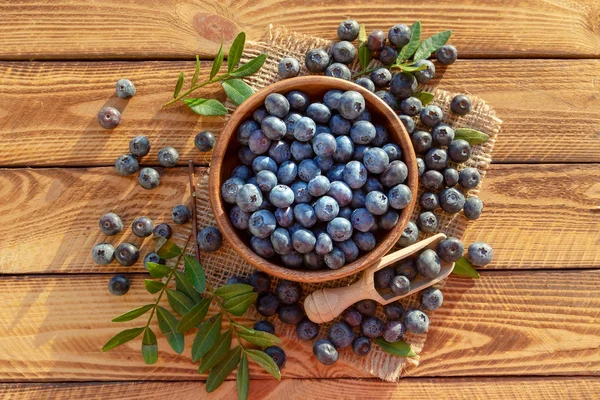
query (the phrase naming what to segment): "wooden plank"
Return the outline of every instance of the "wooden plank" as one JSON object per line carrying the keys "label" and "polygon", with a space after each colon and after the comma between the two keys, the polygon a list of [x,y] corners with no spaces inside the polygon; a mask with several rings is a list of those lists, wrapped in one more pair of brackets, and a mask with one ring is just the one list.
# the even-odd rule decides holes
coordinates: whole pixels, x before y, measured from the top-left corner
{"label": "wooden plank", "polygon": [[[507,378],[453,378],[431,379],[403,379],[398,382],[385,382],[377,380],[341,379],[313,380],[304,379],[284,380],[280,383],[270,380],[255,380],[251,381],[249,398],[265,400],[294,399],[302,400],[307,398],[338,399],[342,393],[343,398],[349,400],[360,400],[373,397],[376,392],[378,398],[403,398],[408,393],[419,393],[419,399],[437,400],[441,398],[450,400],[469,399],[497,400],[502,399],[544,400],[550,398],[589,399],[594,398],[600,389],[600,380],[588,377],[509,377]],[[237,397],[235,382],[227,381],[218,390],[209,395],[203,391],[204,384],[197,382],[126,382],[88,383],[28,383],[0,384],[0,388],[6,399],[74,399],[103,400],[107,398],[117,398],[127,400],[158,398],[232,399]]]}
{"label": "wooden plank", "polygon": [[600,56],[600,41],[595,0],[579,0],[575,2],[546,2],[541,0],[512,2],[467,0],[458,5],[450,2],[417,0],[399,5],[381,0],[324,3],[316,0],[290,2],[281,0],[239,1],[190,3],[175,1],[147,1],[142,4],[130,1],[87,1],[61,0],[49,2],[6,2],[0,9],[6,23],[0,27],[0,57],[4,59],[109,58],[164,58],[193,57],[194,53],[210,59],[216,52],[223,37],[228,44],[240,30],[245,30],[251,39],[261,39],[270,24],[286,26],[290,30],[333,39],[338,25],[345,16],[350,16],[367,25],[367,29],[387,29],[395,23],[410,23],[418,19],[422,21],[425,37],[442,30],[453,29],[453,42],[459,49],[461,56],[474,57],[594,57]]}
{"label": "wooden plank", "polygon": [[[0,149],[0,166],[111,166],[118,156],[128,151],[128,141],[137,134],[148,135],[153,147],[143,163],[156,164],[156,154],[160,148],[170,145],[179,150],[182,164],[192,157],[196,162],[208,164],[211,153],[198,153],[193,144],[194,135],[201,130],[220,131],[223,125],[222,117],[200,117],[184,107],[175,107],[161,110],[161,105],[169,100],[179,71],[193,72],[194,64],[181,62],[104,63],[26,63],[0,62],[0,141],[4,144]],[[600,81],[600,60],[555,61],[539,60],[462,60],[445,70],[439,70],[436,83],[440,88],[477,95],[490,103],[505,122],[494,153],[494,162],[600,162],[600,98],[595,82]],[[105,105],[112,105],[124,111],[121,125],[112,131],[100,128],[95,115]],[[134,80],[138,91],[135,97],[127,102],[114,96],[114,83],[123,76]],[[212,85],[198,92],[198,96],[225,99],[219,85]],[[206,78],[211,65],[203,62],[201,80]]]}
{"label": "wooden plank", "polygon": [[[600,375],[600,298],[596,295],[600,282],[600,270],[589,271],[519,272],[484,272],[480,281],[452,276],[444,289],[445,305],[433,315],[430,335],[423,351],[421,365],[409,373],[425,377],[523,375]],[[105,287],[109,277],[97,275],[1,277],[0,290],[4,294],[3,309],[0,319],[0,381],[142,380],[196,380],[202,378],[190,361],[190,342],[189,335],[184,353],[181,357],[171,351],[163,338],[159,339],[159,362],[154,366],[144,365],[140,353],[140,340],[135,340],[107,353],[100,353],[101,346],[119,330],[136,326],[136,321],[125,323],[110,323],[113,317],[132,308],[151,302],[154,297],[145,292],[142,281],[145,275],[137,274],[132,277],[132,289],[123,297],[111,296]],[[340,362],[331,367],[317,364],[310,345],[284,339],[282,345],[288,356],[283,378],[320,378],[365,377],[364,373]],[[252,378],[269,378],[266,374],[253,366],[251,372]]]}
{"label": "wooden plank", "polygon": [[[89,253],[94,244],[107,240],[116,244],[127,239],[139,245],[143,241],[131,234],[129,226],[136,216],[147,215],[157,222],[171,222],[170,212],[173,206],[187,202],[189,198],[187,168],[176,168],[163,171],[160,188],[151,192],[138,186],[134,177],[118,177],[112,168],[91,168],[87,169],[0,169],[0,226],[11,227],[0,242],[0,272],[5,274],[56,273],[102,273],[122,271],[144,271],[140,261],[135,267],[121,267],[114,263],[109,267],[100,267],[93,264]],[[593,268],[600,265],[600,253],[596,250],[600,239],[600,222],[596,216],[600,205],[600,188],[597,181],[598,165],[493,165],[484,182],[482,197],[485,204],[484,214],[478,221],[470,223],[464,239],[467,244],[478,240],[490,243],[495,248],[495,261],[486,268],[490,269],[549,268]],[[109,238],[101,234],[97,226],[99,216],[114,210],[121,216],[127,228],[122,235]],[[141,248],[142,256],[152,249],[152,241],[147,238]],[[188,235],[190,225],[174,227],[181,237]],[[207,169],[198,169],[198,179]]]}

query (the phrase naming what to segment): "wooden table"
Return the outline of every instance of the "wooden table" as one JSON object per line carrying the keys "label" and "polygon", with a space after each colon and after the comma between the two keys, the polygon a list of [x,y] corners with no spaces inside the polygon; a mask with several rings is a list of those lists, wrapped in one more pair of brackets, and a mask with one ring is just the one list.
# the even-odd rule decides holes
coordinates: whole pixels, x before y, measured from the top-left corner
{"label": "wooden table", "polygon": [[[597,398],[600,387],[600,105],[600,5],[597,0],[507,2],[474,0],[456,1],[318,1],[266,0],[244,1],[109,0],[101,1],[0,1],[0,228],[0,305],[0,398],[32,398],[203,397],[202,380],[187,356],[176,356],[161,338],[159,364],[144,366],[136,343],[102,355],[98,349],[120,328],[109,319],[150,299],[142,284],[144,267],[97,267],[90,260],[89,249],[102,238],[96,224],[100,214],[116,207],[127,222],[144,212],[166,221],[173,205],[188,200],[186,160],[194,159],[202,175],[209,159],[193,149],[193,136],[200,129],[219,131],[223,122],[217,118],[201,118],[180,107],[161,111],[159,105],[170,97],[179,70],[192,71],[194,54],[203,57],[202,74],[206,75],[223,36],[229,42],[243,29],[250,39],[258,39],[270,23],[333,40],[338,22],[348,15],[375,29],[421,19],[425,37],[443,29],[453,29],[452,43],[459,48],[460,60],[435,81],[443,89],[477,94],[492,104],[505,122],[483,190],[484,216],[469,227],[464,241],[484,240],[494,246],[496,258],[477,281],[453,278],[447,284],[445,305],[435,315],[419,368],[397,384],[373,379],[345,364],[327,368],[314,362],[309,347],[283,342],[289,359],[281,383],[252,368],[251,396],[256,399],[401,397],[438,398]],[[152,161],[158,149],[169,144],[181,150],[181,167],[169,170],[158,191],[144,191],[129,179],[115,176],[112,165],[118,155],[126,152],[129,139],[139,133],[152,140]],[[112,133],[99,128],[94,114],[105,104],[125,107],[123,124]],[[109,296],[105,284],[116,271],[132,275],[132,290],[124,297]],[[139,93],[128,103],[114,98],[114,82],[124,76],[135,81]],[[235,383],[229,380],[211,398],[235,398]],[[213,86],[202,95],[224,97]]]}

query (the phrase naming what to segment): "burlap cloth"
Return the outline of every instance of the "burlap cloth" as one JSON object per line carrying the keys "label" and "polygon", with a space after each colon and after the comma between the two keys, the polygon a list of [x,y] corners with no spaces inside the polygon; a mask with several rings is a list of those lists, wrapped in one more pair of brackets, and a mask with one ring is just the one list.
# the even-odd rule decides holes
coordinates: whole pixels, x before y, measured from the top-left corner
{"label": "burlap cloth", "polygon": [[[258,73],[246,78],[245,81],[256,90],[263,88],[278,80],[277,66],[280,59],[284,57],[294,57],[302,62],[307,50],[318,47],[326,48],[330,45],[329,41],[300,34],[287,32],[284,28],[269,29],[264,41],[247,43],[242,59],[243,63],[263,52],[268,54],[267,61]],[[502,122],[495,117],[493,109],[482,100],[471,95],[472,111],[467,115],[462,117],[449,113],[449,104],[455,94],[425,86],[420,89],[434,93],[435,97],[432,103],[441,107],[444,112],[444,122],[454,127],[468,127],[488,133],[491,139],[482,146],[474,146],[471,159],[458,168],[477,167],[483,177],[492,160],[491,153]],[[387,381],[398,380],[407,369],[417,367],[420,355],[428,335],[407,334],[405,340],[411,347],[418,357],[408,358],[395,357],[383,352],[375,344],[367,357],[356,357],[350,348],[340,351],[340,360]],[[207,273],[209,281],[214,285],[224,284],[228,278],[234,275],[248,275],[255,269],[242,259],[225,241],[223,246],[218,252],[202,254],[202,263]],[[198,184],[198,191],[196,196],[199,228],[215,224],[209,202],[207,177],[203,177]],[[460,213],[452,216],[436,210],[436,214],[441,218],[439,231],[451,236],[461,238],[468,222]],[[298,342],[312,350],[312,342],[303,342],[296,338],[294,326],[283,324],[275,316],[269,319],[275,326],[277,334]],[[358,280],[359,274],[336,281],[318,284],[303,284],[304,295],[322,287],[335,287],[347,285]],[[419,308],[418,294],[401,301],[405,308]],[[322,324],[319,337],[325,337],[330,324]],[[253,307],[249,310],[250,315],[258,319],[262,318]],[[385,321],[381,306],[377,315]],[[418,204],[414,212],[413,221],[420,210]],[[357,70],[358,64],[350,66],[353,71]],[[301,75],[308,73],[303,65]],[[228,107],[232,111],[235,107],[229,102]],[[377,61],[372,61],[370,67],[377,65]],[[277,283],[277,279],[273,279],[273,288]],[[444,281],[436,286],[443,287]],[[479,188],[470,192],[476,194]]]}

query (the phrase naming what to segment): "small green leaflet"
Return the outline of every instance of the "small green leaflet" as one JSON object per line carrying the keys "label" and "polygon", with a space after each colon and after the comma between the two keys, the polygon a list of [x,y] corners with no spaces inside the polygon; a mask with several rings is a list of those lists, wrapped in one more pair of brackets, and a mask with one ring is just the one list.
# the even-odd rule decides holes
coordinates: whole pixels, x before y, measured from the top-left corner
{"label": "small green leaflet", "polygon": [[114,318],[111,322],[123,322],[130,321],[137,318],[141,316],[147,312],[154,307],[154,304],[148,304],[131,310]]}
{"label": "small green leaflet", "polygon": [[247,329],[245,330],[237,330],[237,335],[249,342],[260,347],[267,347],[276,345],[280,343],[280,339],[276,336],[267,332],[260,331],[256,331],[252,329]]}
{"label": "small green leaflet", "polygon": [[226,355],[210,372],[207,378],[206,385],[206,390],[208,393],[212,392],[218,388],[224,381],[227,376],[233,371],[240,361],[241,347],[237,346],[230,350]]}
{"label": "small green leaflet", "polygon": [[158,293],[164,286],[163,282],[155,281],[150,279],[146,279],[144,280],[144,284],[145,286],[147,291],[152,294]]}
{"label": "small green leaflet", "polygon": [[215,295],[216,295],[226,300],[236,297],[240,295],[248,293],[253,292],[254,288],[250,285],[244,284],[228,284],[230,285],[221,286],[215,290]]}
{"label": "small green leaflet", "polygon": [[158,358],[158,349],[157,340],[155,335],[151,328],[147,327],[144,331],[142,342],[142,353],[145,363],[149,365],[157,363]]}
{"label": "small green leaflet", "polygon": [[230,73],[230,77],[239,78],[247,76],[253,74],[259,70],[267,59],[267,54],[263,53],[261,54],[240,67],[236,70]]}
{"label": "small green leaflet", "polygon": [[196,55],[196,65],[195,72],[192,79],[191,84],[192,87],[196,84],[199,76],[200,69],[201,63],[200,65],[200,60],[198,55]]}
{"label": "small green leaflet", "polygon": [[161,278],[166,276],[170,273],[172,269],[169,267],[164,265],[151,262],[149,262],[146,264],[149,274],[154,278]]}
{"label": "small green leaflet", "polygon": [[393,343],[388,343],[385,339],[381,338],[377,338],[373,341],[385,352],[396,356],[403,357],[415,357],[416,355],[408,344],[401,340],[397,342]]}
{"label": "small green leaflet", "polygon": [[481,278],[479,273],[465,257],[461,257],[460,259],[456,261],[452,273],[460,276],[469,277],[475,279]]}
{"label": "small green leaflet", "polygon": [[248,362],[246,354],[242,352],[241,358],[240,365],[239,363],[236,379],[236,383],[238,395],[238,400],[245,400],[248,398],[249,390],[249,375]]}
{"label": "small green leaflet", "polygon": [[227,354],[231,346],[232,334],[231,329],[227,329],[217,340],[217,342],[213,348],[203,357],[198,370],[199,373],[204,373],[210,370],[224,358]]}
{"label": "small green leaflet", "polygon": [[123,344],[132,340],[138,336],[144,331],[145,327],[141,327],[135,328],[125,330],[120,332],[109,340],[103,347],[102,350],[104,352],[112,349]]}
{"label": "small green leaflet", "polygon": [[281,374],[279,369],[277,365],[272,358],[261,350],[251,349],[244,349],[245,353],[254,361],[274,377],[278,380],[281,380]]}
{"label": "small green leaflet", "polygon": [[186,314],[182,318],[179,322],[177,326],[177,332],[183,333],[193,328],[202,322],[208,311],[212,298],[206,298],[196,305]]}
{"label": "small green leaflet", "polygon": [[185,275],[188,281],[194,288],[198,293],[204,293],[206,286],[206,278],[204,269],[195,257],[189,254],[185,254],[184,257]]}
{"label": "small green leaflet", "polygon": [[179,271],[175,271],[176,290],[182,292],[191,299],[195,304],[199,303],[202,299],[200,295],[188,281],[186,277],[183,273]]}
{"label": "small green leaflet", "polygon": [[193,342],[192,349],[192,358],[193,362],[196,362],[212,349],[212,348],[216,343],[221,329],[222,315],[218,314],[205,321],[198,331]]}
{"label": "small green leaflet", "polygon": [[213,99],[195,98],[185,98],[181,100],[191,109],[191,110],[197,114],[205,116],[221,116],[227,114],[227,110],[222,103],[217,100]]}
{"label": "small green leaflet", "polygon": [[455,139],[461,139],[466,140],[469,144],[474,145],[479,145],[484,143],[489,140],[489,135],[483,132],[468,128],[458,128],[454,130],[455,134]]}
{"label": "small green leaflet", "polygon": [[180,255],[182,251],[176,244],[169,240],[165,238],[160,237],[155,239],[156,243],[155,244],[155,251],[161,258],[166,259],[171,259],[176,257]]}
{"label": "small green leaflet", "polygon": [[240,105],[254,93],[254,90],[243,81],[239,79],[228,79],[221,83],[224,90],[227,95],[232,101],[235,105]]}
{"label": "small green leaflet", "polygon": [[212,80],[216,75],[219,71],[222,65],[223,60],[224,56],[223,45],[223,40],[213,63],[210,74],[210,79]]}
{"label": "small green leaflet", "polygon": [[185,73],[181,72],[178,78],[174,92],[173,97],[176,98],[179,94],[183,86],[184,82],[184,74]]}
{"label": "small green leaflet", "polygon": [[365,43],[367,42],[368,37],[366,32],[366,28],[365,24],[360,24],[359,28],[358,41],[358,45],[359,47]]}
{"label": "small green leaflet", "polygon": [[412,95],[412,96],[417,98],[422,101],[421,102],[423,106],[427,105],[428,104],[433,100],[434,96],[433,94],[429,92],[421,91],[422,92],[417,92]]}
{"label": "small green leaflet", "polygon": [[186,315],[195,305],[193,301],[187,296],[181,292],[174,290],[170,289],[166,289],[167,297],[169,304],[174,311],[181,316]]}
{"label": "small green leaflet", "polygon": [[447,30],[436,34],[424,40],[423,41],[417,50],[414,56],[414,61],[428,58],[431,54],[442,46],[447,42],[450,37],[452,32],[451,30]]}
{"label": "small green leaflet", "polygon": [[419,71],[424,70],[428,67],[424,64],[419,66],[403,64],[399,65],[393,65],[393,67],[397,67],[401,69],[404,72],[415,72]]}
{"label": "small green leaflet", "polygon": [[364,45],[359,46],[358,54],[360,66],[361,66],[361,70],[365,70],[369,64],[371,60],[371,53],[369,49],[367,48],[366,44],[362,44]]}
{"label": "small green leaflet", "polygon": [[401,49],[397,58],[396,64],[400,64],[409,59],[415,52],[419,46],[420,42],[421,30],[421,25],[420,21],[417,21],[412,24],[410,28],[411,32],[411,38],[410,42]]}
{"label": "small green leaflet", "polygon": [[183,334],[177,332],[176,329],[178,322],[177,318],[171,313],[166,309],[160,306],[157,306],[157,318],[160,329],[170,345],[176,353],[181,354],[184,349],[184,338]]}
{"label": "small green leaflet", "polygon": [[232,44],[228,53],[228,57],[227,61],[228,67],[228,72],[232,72],[235,67],[239,62],[241,58],[244,48],[245,41],[246,37],[245,32],[240,32],[234,40]]}
{"label": "small green leaflet", "polygon": [[224,307],[227,311],[236,316],[242,316],[247,310],[256,300],[259,294],[253,291],[252,293],[248,293],[237,296],[225,301]]}

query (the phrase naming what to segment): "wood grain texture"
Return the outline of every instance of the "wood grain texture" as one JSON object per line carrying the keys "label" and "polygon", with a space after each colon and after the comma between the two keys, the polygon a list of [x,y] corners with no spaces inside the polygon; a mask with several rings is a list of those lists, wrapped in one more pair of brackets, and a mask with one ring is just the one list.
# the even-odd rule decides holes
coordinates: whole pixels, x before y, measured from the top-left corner
{"label": "wood grain texture", "polygon": [[[600,375],[600,299],[597,295],[597,288],[600,283],[600,270],[589,271],[523,272],[484,272],[480,281],[451,276],[444,290],[445,305],[433,315],[428,341],[422,353],[422,365],[408,373],[425,377],[523,375]],[[144,365],[140,353],[140,340],[135,340],[107,353],[100,353],[101,346],[119,330],[135,326],[136,321],[125,323],[110,323],[111,319],[118,314],[151,301],[153,297],[145,292],[143,285],[144,274],[133,274],[131,291],[123,297],[110,296],[106,288],[108,277],[100,275],[0,277],[0,290],[3,294],[3,311],[0,318],[0,381],[41,380],[45,381],[102,380],[201,380],[189,358],[191,339],[187,339],[185,354],[178,356],[171,351],[163,338],[159,339],[159,362],[153,366]],[[321,378],[366,377],[351,366],[338,363],[331,367],[318,364],[312,355],[311,346],[284,339],[282,344],[288,358],[283,378]],[[269,377],[253,366],[251,372],[253,379]]]}
{"label": "wood grain texture", "polygon": [[[129,240],[139,245],[143,241],[131,234],[130,225],[136,216],[147,215],[157,223],[171,221],[170,213],[173,206],[187,202],[189,198],[187,167],[162,170],[161,184],[157,190],[147,191],[138,186],[135,177],[123,177],[116,175],[113,168],[90,168],[66,169],[0,169],[0,226],[8,227],[0,244],[0,272],[5,274],[54,273],[111,273],[119,271],[144,271],[140,261],[133,267],[121,267],[114,263],[108,268],[93,265],[90,254],[93,245],[106,240],[114,244]],[[600,184],[597,179],[598,165],[493,165],[484,182],[482,197],[485,204],[483,216],[478,220],[469,224],[464,239],[467,244],[478,240],[490,243],[495,250],[495,260],[485,269],[554,268],[594,268],[600,266],[600,254],[597,250],[600,243],[600,221],[597,216],[600,205]],[[97,223],[102,214],[113,210],[122,216],[126,228],[123,234],[108,238],[100,233]],[[179,237],[188,237],[189,225],[173,227]],[[147,238],[141,248],[142,256],[152,249],[152,242]],[[198,168],[196,178],[206,173],[206,169]]]}
{"label": "wood grain texture", "polygon": [[[190,159],[208,165],[211,153],[198,153],[193,144],[194,135],[201,130],[209,130],[218,134],[224,126],[223,117],[200,117],[181,105],[162,110],[160,106],[171,98],[177,75],[181,70],[193,74],[194,63],[168,62],[27,63],[3,62],[0,66],[0,141],[4,144],[0,149],[0,166],[110,166],[118,156],[128,151],[129,140],[139,134],[148,136],[153,144],[150,153],[142,162],[146,164],[156,164],[156,154],[160,148],[169,145],[178,149],[182,166]],[[460,60],[446,69],[439,68],[435,84],[446,90],[476,94],[493,106],[504,123],[495,147],[493,162],[600,162],[600,93],[597,84],[600,80],[600,60],[528,60]],[[97,124],[96,113],[105,105],[112,105],[123,111],[122,124],[114,130],[105,130]],[[114,82],[125,76],[136,84],[138,94],[129,101],[118,99],[114,93]],[[224,95],[219,85],[211,85],[198,92],[198,97],[215,97],[223,101]],[[202,63],[201,79],[207,78],[210,63]]]}
{"label": "wood grain texture", "polygon": [[463,57],[596,57],[600,55],[600,27],[598,2],[591,0],[579,0],[564,2],[536,0],[507,3],[500,0],[482,2],[471,0],[460,3],[421,0],[404,2],[399,7],[397,3],[382,0],[333,2],[276,0],[203,2],[159,1],[88,1],[61,0],[30,2],[5,2],[0,9],[6,23],[0,27],[0,57],[4,59],[106,58],[123,59],[192,57],[195,53],[211,59],[216,53],[222,37],[228,43],[243,29],[252,40],[262,37],[270,24],[285,26],[291,30],[331,39],[335,38],[336,28],[344,17],[352,17],[365,24],[369,30],[386,29],[396,23],[411,23],[418,18],[423,23],[423,37],[451,28],[454,33],[452,40]]}
{"label": "wood grain texture", "polygon": [[[284,380],[279,383],[269,380],[251,380],[249,399],[274,400],[300,400],[316,398],[325,399],[338,399],[341,392],[346,400],[360,400],[372,398],[375,392],[380,399],[405,398],[407,393],[419,393],[419,399],[432,400],[446,399],[453,400],[471,399],[498,400],[507,398],[528,400],[567,399],[594,399],[600,389],[600,379],[587,377],[508,377],[506,378],[475,378],[403,379],[396,383],[392,383],[375,380],[342,379],[312,380],[304,379]],[[204,392],[204,384],[199,382],[131,382],[83,383],[32,383],[0,384],[0,389],[6,400],[19,399],[74,399],[103,400],[107,398],[117,398],[125,400],[174,398],[183,399],[232,399],[237,397],[235,382],[227,381],[215,392],[208,394]]]}

